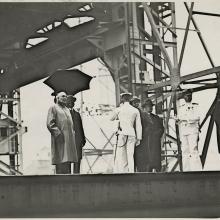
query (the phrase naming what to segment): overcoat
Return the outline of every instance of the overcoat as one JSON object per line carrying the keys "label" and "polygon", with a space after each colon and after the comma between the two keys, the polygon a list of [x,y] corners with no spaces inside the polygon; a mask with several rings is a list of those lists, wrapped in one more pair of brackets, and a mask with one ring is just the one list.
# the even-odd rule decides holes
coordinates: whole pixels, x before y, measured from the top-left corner
{"label": "overcoat", "polygon": [[161,168],[161,137],[163,133],[164,129],[162,121],[159,117],[159,116],[152,114],[148,114],[144,112],[141,113],[142,125],[143,130],[142,139],[140,145],[135,148],[135,165],[137,169],[138,172],[145,172],[147,171],[147,167],[152,167],[158,170],[162,169]]}
{"label": "overcoat", "polygon": [[51,146],[52,164],[57,164],[67,162],[78,162],[78,157],[76,147],[75,137],[75,133],[73,125],[73,123],[69,109],[58,104],[53,105],[55,106],[50,107],[47,118],[47,127],[51,134]]}
{"label": "overcoat", "polygon": [[86,142],[86,140],[83,127],[82,120],[79,112],[78,112],[73,109],[69,112],[71,112],[71,114],[74,126],[75,133],[76,145],[77,153],[79,161],[81,158],[82,160],[82,149]]}

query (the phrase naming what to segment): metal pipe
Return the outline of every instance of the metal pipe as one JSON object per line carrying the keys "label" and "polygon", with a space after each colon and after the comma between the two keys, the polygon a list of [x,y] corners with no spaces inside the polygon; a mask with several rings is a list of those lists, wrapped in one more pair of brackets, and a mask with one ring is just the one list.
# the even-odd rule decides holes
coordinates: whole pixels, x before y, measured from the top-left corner
{"label": "metal pipe", "polygon": [[213,13],[203,12],[197,11],[193,11],[193,16],[195,14],[202,15],[206,15],[211,16],[220,17],[220,14]]}

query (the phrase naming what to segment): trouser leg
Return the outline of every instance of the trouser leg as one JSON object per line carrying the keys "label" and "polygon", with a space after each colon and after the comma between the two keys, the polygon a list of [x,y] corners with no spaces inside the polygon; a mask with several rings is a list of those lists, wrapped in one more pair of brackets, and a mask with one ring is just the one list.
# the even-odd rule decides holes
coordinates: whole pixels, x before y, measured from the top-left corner
{"label": "trouser leg", "polygon": [[115,146],[114,155],[114,161],[113,172],[116,173],[124,173],[128,172],[128,166],[127,153],[126,148],[127,136],[123,135],[119,135],[118,140],[117,146]]}
{"label": "trouser leg", "polygon": [[135,137],[128,136],[128,139],[126,147],[127,148],[127,152],[128,168],[128,172],[130,173],[134,173],[134,155],[135,143],[135,139],[136,141]]}
{"label": "trouser leg", "polygon": [[191,171],[200,171],[202,170],[202,166],[199,154],[198,147],[198,136],[199,134],[197,133],[195,134],[188,135],[189,146],[190,154],[190,163]]}
{"label": "trouser leg", "polygon": [[63,162],[65,163],[56,164],[56,174],[71,174],[71,163],[69,162]]}
{"label": "trouser leg", "polygon": [[189,159],[190,155],[189,144],[187,135],[181,135],[180,137],[181,143],[182,159],[183,171],[190,171],[190,163]]}
{"label": "trouser leg", "polygon": [[77,173],[76,174],[80,173],[80,168],[81,160],[78,162],[74,162],[73,173]]}

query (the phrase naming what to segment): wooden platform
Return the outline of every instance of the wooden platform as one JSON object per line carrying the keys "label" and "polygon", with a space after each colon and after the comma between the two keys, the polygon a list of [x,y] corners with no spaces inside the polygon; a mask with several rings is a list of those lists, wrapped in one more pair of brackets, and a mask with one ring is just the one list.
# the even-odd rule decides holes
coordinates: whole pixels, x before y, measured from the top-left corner
{"label": "wooden platform", "polygon": [[40,176],[23,176],[11,177],[13,176],[0,177],[0,217],[220,217],[220,172],[192,172],[190,173],[145,173],[125,174],[111,175],[113,174],[93,175],[74,175]]}

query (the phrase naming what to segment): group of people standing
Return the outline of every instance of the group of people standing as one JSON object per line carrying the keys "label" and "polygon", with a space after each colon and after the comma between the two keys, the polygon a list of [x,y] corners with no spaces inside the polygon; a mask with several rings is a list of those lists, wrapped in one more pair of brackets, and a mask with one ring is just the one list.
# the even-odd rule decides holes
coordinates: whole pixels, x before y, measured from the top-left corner
{"label": "group of people standing", "polygon": [[80,165],[82,157],[82,147],[86,144],[86,139],[84,133],[81,117],[79,113],[74,109],[74,106],[76,99],[74,96],[67,96],[65,92],[61,92],[56,95],[55,104],[49,108],[47,119],[47,127],[51,134],[51,146],[52,164],[55,165],[56,170],[56,174],[68,174],[72,173],[71,164],[74,163],[73,169],[73,173],[80,173]]}
{"label": "group of people standing", "polygon": [[[113,172],[118,173],[149,172],[161,172],[161,138],[164,132],[163,122],[160,117],[152,113],[153,107],[152,101],[148,98],[140,107],[140,99],[137,97],[132,97],[132,93],[123,93],[121,96],[121,105],[115,110],[111,120],[118,120],[118,130],[116,134],[117,139],[114,151],[114,165]],[[192,103],[192,94],[191,90],[187,90],[183,97],[185,102],[178,108],[178,116],[174,117],[179,127],[180,132],[180,136],[183,171],[202,171],[202,166],[198,150],[199,132],[199,124],[200,118],[198,112],[198,103]]]}
{"label": "group of people standing", "polygon": [[[113,156],[114,161],[113,168],[113,173],[153,172],[161,172],[161,138],[164,132],[163,121],[160,117],[152,113],[153,107],[152,101],[148,98],[141,107],[139,97],[132,97],[132,93],[123,93],[121,96],[121,102],[120,107],[116,108],[110,120],[118,120],[118,128],[116,134],[116,143]],[[57,94],[54,105],[49,109],[47,119],[47,127],[51,134],[51,146],[52,164],[55,165],[57,174],[67,174],[80,172],[80,165],[82,157],[82,149],[86,142],[84,131],[80,114],[73,108],[76,100],[74,96],[67,96],[65,92],[61,92]],[[185,103],[181,105],[178,111],[178,116],[175,117],[176,123],[179,123],[181,148],[182,152],[183,171],[198,171],[202,170],[202,166],[198,150],[199,130],[199,118],[197,109],[198,104],[192,102],[192,94],[189,90],[184,96]],[[72,162],[75,166],[71,169]]]}
{"label": "group of people standing", "polygon": [[140,99],[136,97],[132,98],[132,95],[129,93],[122,93],[121,96],[121,103],[119,107],[115,111],[110,120],[118,120],[118,130],[116,135],[117,139],[114,151],[114,165],[113,172],[118,173],[125,173],[142,172],[161,171],[161,139],[164,129],[162,120],[156,115],[152,113],[153,108],[153,104],[151,100],[147,100],[140,109]]}

